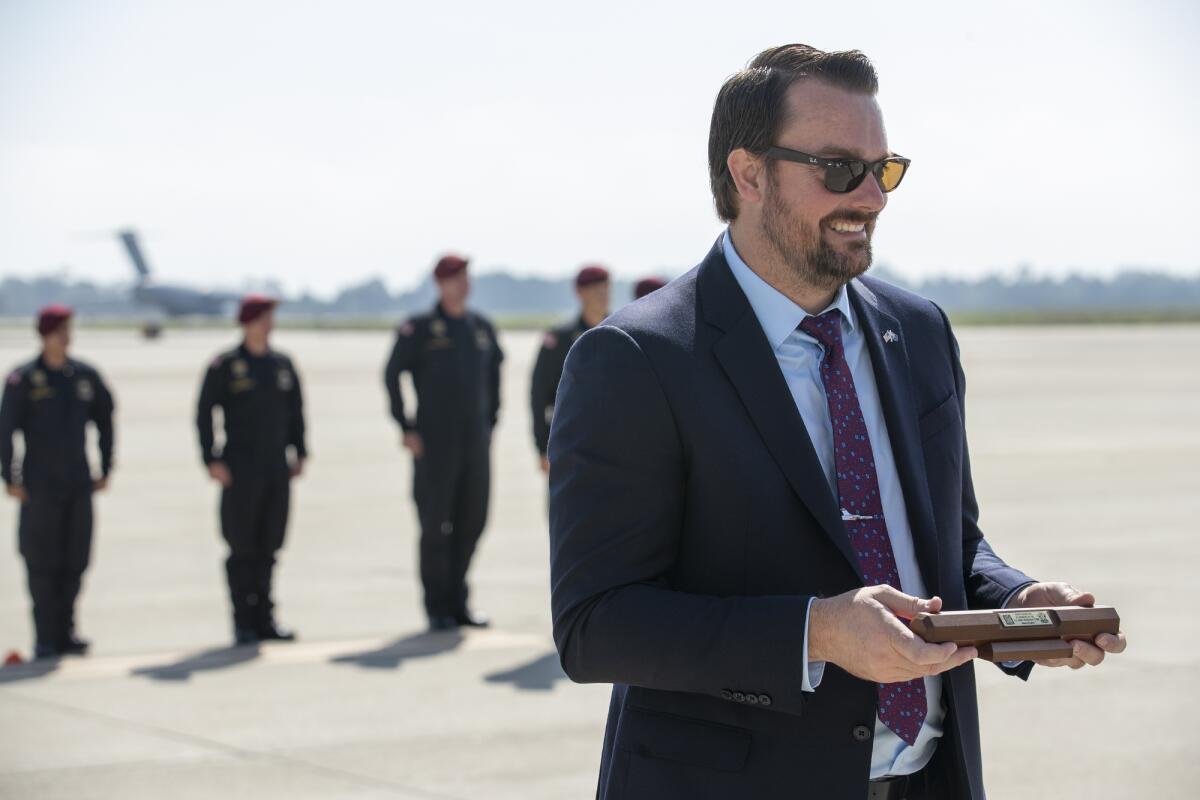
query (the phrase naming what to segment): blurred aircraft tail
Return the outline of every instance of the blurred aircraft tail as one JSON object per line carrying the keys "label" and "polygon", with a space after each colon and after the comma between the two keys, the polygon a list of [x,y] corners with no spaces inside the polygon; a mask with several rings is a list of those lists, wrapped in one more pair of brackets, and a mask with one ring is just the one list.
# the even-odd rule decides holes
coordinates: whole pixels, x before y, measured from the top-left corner
{"label": "blurred aircraft tail", "polygon": [[146,280],[150,275],[150,270],[142,253],[136,233],[132,230],[124,230],[117,233],[123,244],[132,263],[138,274],[140,282]]}

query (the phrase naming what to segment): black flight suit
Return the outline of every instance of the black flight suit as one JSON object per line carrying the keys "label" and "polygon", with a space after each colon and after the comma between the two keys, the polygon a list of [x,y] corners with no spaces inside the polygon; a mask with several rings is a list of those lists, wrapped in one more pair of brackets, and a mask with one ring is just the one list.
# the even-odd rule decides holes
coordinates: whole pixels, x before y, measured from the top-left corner
{"label": "black flight suit", "polygon": [[[70,358],[60,370],[50,369],[40,357],[9,374],[0,403],[0,474],[6,484],[22,484],[29,497],[19,511],[18,535],[20,552],[26,561],[38,652],[47,655],[69,651],[74,635],[74,609],[83,574],[89,562],[93,524],[92,501],[93,480],[86,453],[86,426],[90,420],[97,428],[101,474],[107,477],[113,465],[113,397],[95,368]],[[14,469],[13,432],[22,430],[25,454],[19,469]]]}
{"label": "black flight suit", "polygon": [[590,328],[582,317],[554,328],[546,332],[536,360],[531,382],[531,406],[535,444],[540,455],[546,455],[557,390],[562,374],[567,355],[574,342]]}
{"label": "black flight suit", "polygon": [[[396,344],[384,371],[392,416],[406,433],[416,431],[424,442],[423,458],[415,459],[413,493],[421,526],[420,565],[426,611],[431,620],[468,616],[466,576],[471,559],[486,522],[490,482],[490,440],[499,410],[500,367],[503,357],[492,323],[472,311],[462,318],[449,317],[438,304],[433,311],[413,317],[399,328]],[[406,415],[400,390],[400,374],[407,371],[412,375],[418,398],[415,421]]]}
{"label": "black flight suit", "polygon": [[[220,504],[221,530],[230,550],[226,565],[236,633],[249,633],[273,639],[274,623],[271,590],[275,555],[284,543],[290,500],[290,467],[287,450],[291,446],[296,461],[307,457],[300,379],[289,357],[273,350],[261,355],[252,355],[243,345],[217,356],[207,369],[200,392],[196,419],[202,456],[206,465],[220,460],[231,472],[232,485],[222,490]],[[222,408],[225,433],[224,447],[218,452],[214,443],[213,408]]]}

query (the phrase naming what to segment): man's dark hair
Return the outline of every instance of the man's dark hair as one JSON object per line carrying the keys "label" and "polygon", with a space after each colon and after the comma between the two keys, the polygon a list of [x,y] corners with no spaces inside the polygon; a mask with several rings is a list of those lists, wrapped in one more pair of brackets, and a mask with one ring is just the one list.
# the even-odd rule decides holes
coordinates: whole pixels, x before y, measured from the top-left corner
{"label": "man's dark hair", "polygon": [[709,149],[710,182],[718,215],[725,221],[732,221],[738,215],[737,190],[726,163],[729,154],[740,147],[760,156],[776,143],[775,138],[786,119],[785,94],[791,85],[800,79],[815,78],[845,90],[873,95],[877,92],[878,82],[874,68],[867,56],[857,50],[826,52],[804,44],[788,44],[767,49],[757,55],[746,68],[730,77],[721,88],[715,102],[710,126]]}

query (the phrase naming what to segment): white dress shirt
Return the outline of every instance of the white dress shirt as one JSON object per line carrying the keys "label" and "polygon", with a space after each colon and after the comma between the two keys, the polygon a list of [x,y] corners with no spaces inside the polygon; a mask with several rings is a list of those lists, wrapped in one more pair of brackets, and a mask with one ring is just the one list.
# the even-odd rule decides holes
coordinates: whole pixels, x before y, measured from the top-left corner
{"label": "white dress shirt", "polygon": [[[797,328],[808,313],[759,277],[737,254],[728,229],[723,238],[723,252],[734,276],[748,300],[770,344],[836,500],[837,491],[833,435],[824,386],[818,369],[825,350],[818,341]],[[850,368],[872,448],[886,525],[894,554],[902,592],[919,597],[928,597],[917,563],[908,516],[890,440],[882,411],[870,355],[844,285],[828,309],[840,311],[845,358]],[[928,763],[943,732],[944,715],[941,676],[924,677],[927,704],[927,713],[915,744],[910,747],[876,717],[869,779],[915,773]],[[805,626],[803,691],[817,691],[823,674],[824,662],[808,663],[807,620]]]}

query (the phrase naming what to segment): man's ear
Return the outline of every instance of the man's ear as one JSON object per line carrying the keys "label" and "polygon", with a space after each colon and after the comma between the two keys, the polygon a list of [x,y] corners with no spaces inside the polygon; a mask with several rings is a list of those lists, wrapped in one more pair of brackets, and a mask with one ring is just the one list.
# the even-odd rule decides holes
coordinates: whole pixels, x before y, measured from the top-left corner
{"label": "man's ear", "polygon": [[761,204],[763,200],[766,176],[765,161],[761,158],[752,154],[743,148],[732,150],[727,158],[727,168],[733,180],[739,196],[742,203]]}

